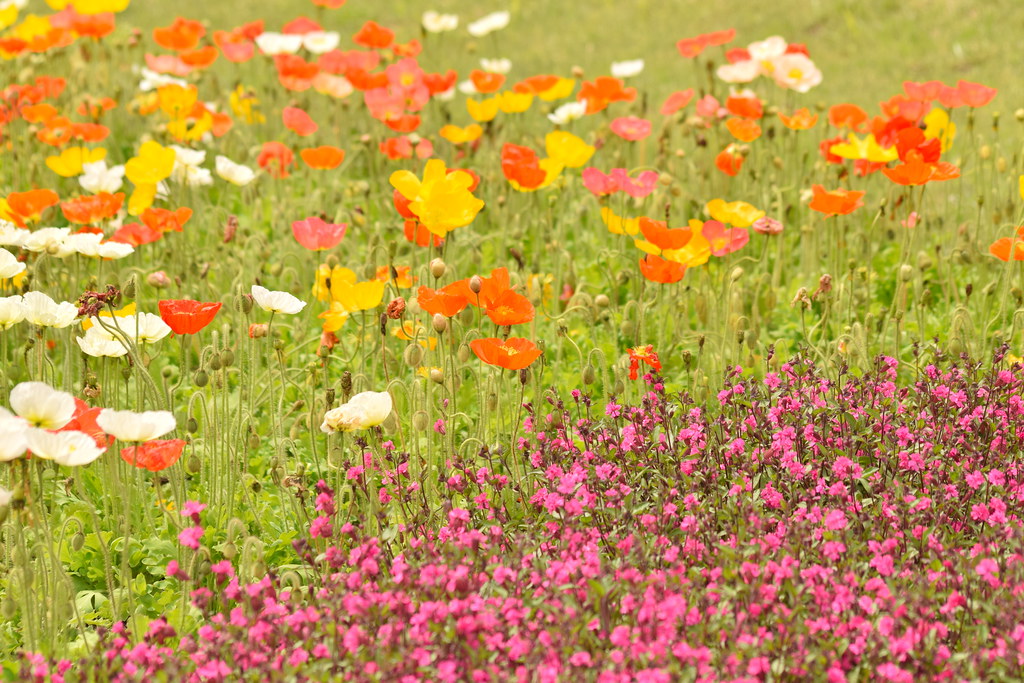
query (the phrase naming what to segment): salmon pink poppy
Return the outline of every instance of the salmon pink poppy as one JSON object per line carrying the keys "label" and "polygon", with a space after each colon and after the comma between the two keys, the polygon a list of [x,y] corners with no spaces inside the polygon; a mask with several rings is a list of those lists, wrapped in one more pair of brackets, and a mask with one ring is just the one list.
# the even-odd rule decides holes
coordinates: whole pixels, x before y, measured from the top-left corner
{"label": "salmon pink poppy", "polygon": [[336,168],[341,165],[345,158],[345,153],[342,149],[332,146],[322,146],[318,147],[304,149],[300,151],[300,156],[305,164],[312,169],[321,170],[331,170]]}
{"label": "salmon pink poppy", "polygon": [[305,219],[293,222],[292,227],[294,238],[304,247],[313,251],[320,251],[334,248],[341,242],[345,235],[348,226],[344,223],[338,224],[331,224],[318,217],[310,217]]}
{"label": "salmon pink poppy", "polygon": [[219,302],[203,302],[186,299],[178,300],[161,300],[158,304],[161,318],[171,329],[175,333],[181,335],[196,334],[212,322],[223,305]]}
{"label": "salmon pink poppy", "polygon": [[726,115],[718,100],[713,96],[709,94],[701,98],[695,105],[695,111],[697,115],[703,118],[708,119],[722,118]]}
{"label": "salmon pink poppy", "polygon": [[611,195],[616,193],[621,189],[617,181],[610,175],[604,173],[598,169],[593,167],[588,167],[582,171],[582,178],[584,185],[590,192],[599,197]]}
{"label": "salmon pink poppy", "polygon": [[813,197],[808,207],[813,210],[823,213],[826,217],[836,215],[847,215],[864,204],[863,199],[865,192],[840,189],[829,191],[817,184],[812,186]]}
{"label": "salmon pink poppy", "polygon": [[740,249],[749,242],[749,234],[747,230],[740,228],[725,228],[724,224],[716,220],[705,221],[701,231],[702,236],[709,242],[712,254],[719,257],[727,255]]}
{"label": "salmon pink poppy", "polygon": [[936,80],[922,82],[904,81],[903,86],[905,94],[912,99],[929,102],[937,100],[945,87],[943,82]]}
{"label": "salmon pink poppy", "polygon": [[658,172],[651,170],[643,171],[635,177],[631,177],[626,169],[621,168],[611,169],[610,175],[616,183],[619,189],[634,198],[643,198],[651,194],[654,190],[659,177]]}
{"label": "salmon pink poppy", "polygon": [[539,358],[542,352],[534,343],[524,338],[511,337],[504,340],[496,338],[486,338],[476,339],[470,342],[470,347],[476,356],[485,363],[510,370],[520,370],[526,368]]}
{"label": "salmon pink poppy", "polygon": [[140,223],[129,223],[123,225],[114,232],[108,241],[122,243],[131,245],[135,247],[155,242],[161,239],[163,235],[162,232]]}
{"label": "salmon pink poppy", "polygon": [[695,92],[691,87],[685,90],[674,92],[666,98],[660,109],[661,114],[667,116],[673,114],[687,106],[694,96]]}
{"label": "salmon pink poppy", "polygon": [[272,177],[281,179],[289,177],[289,169],[294,163],[294,154],[286,145],[277,141],[269,141],[264,143],[257,158],[258,165],[269,173]]}
{"label": "salmon pink poppy", "polygon": [[153,440],[121,449],[120,455],[123,460],[133,466],[155,472],[161,471],[173,465],[179,460],[187,441],[179,439],[171,439],[169,440]]}
{"label": "salmon pink poppy", "polygon": [[956,87],[956,98],[946,93],[946,99],[949,103],[943,101],[944,106],[950,107],[959,106],[967,106],[973,108],[981,107],[986,105],[997,95],[997,90],[977,83],[960,80]]}
{"label": "salmon pink poppy", "polygon": [[639,141],[649,136],[653,127],[649,120],[633,116],[615,118],[610,125],[611,131],[620,137],[628,141]]}
{"label": "salmon pink poppy", "polygon": [[314,120],[303,109],[296,107],[285,107],[282,111],[282,117],[284,125],[298,135],[304,137],[311,135],[318,130],[318,126]]}
{"label": "salmon pink poppy", "polygon": [[735,35],[735,29],[729,29],[725,30],[704,34],[691,38],[685,38],[677,42],[676,47],[682,57],[689,58],[696,58],[708,47],[723,45],[734,39]]}

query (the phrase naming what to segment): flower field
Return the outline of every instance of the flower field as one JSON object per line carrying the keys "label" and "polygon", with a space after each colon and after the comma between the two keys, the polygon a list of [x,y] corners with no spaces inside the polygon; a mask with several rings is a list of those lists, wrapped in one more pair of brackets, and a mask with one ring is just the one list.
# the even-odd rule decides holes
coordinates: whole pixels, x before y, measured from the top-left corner
{"label": "flower field", "polygon": [[886,70],[869,76],[882,101],[822,68],[829,41],[809,35],[748,34],[723,22],[689,27],[669,40],[621,44],[602,67],[542,65],[544,50],[524,56],[506,39],[533,9],[392,7],[323,0],[230,11],[125,0],[0,0],[0,651],[4,681],[812,681],[1021,680],[1024,676],[1023,373],[1020,326],[1024,325],[1023,106],[1001,70],[964,72],[916,60],[907,79]]}

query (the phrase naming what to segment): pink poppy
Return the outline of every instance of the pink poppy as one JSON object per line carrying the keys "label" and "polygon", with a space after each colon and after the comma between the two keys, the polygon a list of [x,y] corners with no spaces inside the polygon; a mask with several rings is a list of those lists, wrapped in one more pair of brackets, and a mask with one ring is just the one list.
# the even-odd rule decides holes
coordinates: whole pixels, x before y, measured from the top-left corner
{"label": "pink poppy", "polygon": [[710,244],[712,254],[719,257],[735,252],[747,244],[749,240],[749,234],[746,230],[738,228],[725,229],[725,225],[718,221],[713,220],[704,222],[701,234]]}
{"label": "pink poppy", "polygon": [[298,135],[303,137],[311,135],[317,131],[318,125],[303,109],[296,107],[285,107],[282,111],[283,124]]}
{"label": "pink poppy", "polygon": [[607,175],[596,168],[592,167],[588,167],[582,172],[582,176],[585,187],[596,196],[605,196],[617,193],[621,188],[614,178],[614,175]]}
{"label": "pink poppy", "polygon": [[698,101],[695,106],[695,110],[698,116],[705,118],[718,118],[721,107],[719,101],[711,95],[706,95]]}
{"label": "pink poppy", "polygon": [[685,89],[687,90],[673,92],[665,101],[660,110],[661,114],[667,116],[673,114],[678,111],[687,106],[695,94],[692,88]]}
{"label": "pink poppy", "polygon": [[331,249],[338,245],[344,237],[347,229],[347,224],[331,224],[317,217],[310,217],[303,220],[293,222],[292,227],[294,237],[305,248],[315,251]]}
{"label": "pink poppy", "polygon": [[650,170],[643,171],[636,178],[630,177],[626,169],[618,168],[612,170],[610,174],[611,178],[615,181],[619,188],[634,198],[644,198],[654,191],[659,175],[656,171]]}
{"label": "pink poppy", "polygon": [[638,141],[643,139],[650,135],[652,129],[652,125],[650,121],[642,118],[631,116],[621,117],[614,119],[610,126],[613,133],[626,140],[631,141]]}

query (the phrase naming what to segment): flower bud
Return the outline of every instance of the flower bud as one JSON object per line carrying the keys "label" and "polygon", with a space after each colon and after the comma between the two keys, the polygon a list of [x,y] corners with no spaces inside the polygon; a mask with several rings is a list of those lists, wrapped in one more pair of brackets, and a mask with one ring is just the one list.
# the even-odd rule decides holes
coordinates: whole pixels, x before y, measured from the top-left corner
{"label": "flower bud", "polygon": [[194,377],[194,381],[195,385],[201,388],[206,386],[209,381],[208,373],[201,369],[195,373]]}
{"label": "flower bud", "polygon": [[603,309],[609,307],[611,302],[609,298],[606,294],[599,294],[594,298],[594,302],[596,306]]}
{"label": "flower bud", "polygon": [[198,423],[195,417],[189,417],[186,423],[186,429],[190,434],[194,434],[198,432]]}
{"label": "flower bud", "polygon": [[435,313],[432,319],[432,326],[437,333],[442,334],[448,329],[448,319],[439,313]]}
{"label": "flower bud", "polygon": [[196,474],[201,471],[202,465],[202,461],[197,456],[193,455],[188,458],[186,462],[186,471],[191,474]]}
{"label": "flower bud", "polygon": [[447,268],[445,262],[439,258],[435,258],[430,263],[430,271],[432,276],[436,279],[440,279],[445,275]]}
{"label": "flower bud", "polygon": [[248,329],[248,334],[250,338],[257,339],[266,337],[269,331],[269,325],[265,323],[252,323]]}
{"label": "flower bud", "polygon": [[434,382],[438,384],[443,383],[444,379],[444,375],[443,371],[439,368],[431,368],[429,372],[429,379]]}
{"label": "flower bud", "polygon": [[165,271],[160,270],[151,273],[147,276],[146,281],[149,286],[159,289],[164,288],[172,284],[172,281]]}
{"label": "flower bud", "polygon": [[425,411],[420,410],[414,413],[412,417],[412,422],[413,426],[416,431],[425,431],[429,425],[429,417]]}
{"label": "flower bud", "polygon": [[403,359],[407,366],[412,367],[417,367],[421,364],[423,356],[423,352],[422,348],[419,344],[413,343],[407,346],[403,354]]}
{"label": "flower bud", "polygon": [[471,352],[470,347],[464,343],[459,346],[457,353],[457,358],[459,362],[464,363],[468,361],[471,356]]}
{"label": "flower bud", "polygon": [[482,289],[482,278],[478,275],[473,275],[469,281],[469,289],[475,294],[479,294]]}
{"label": "flower bud", "polygon": [[593,365],[589,364],[583,370],[581,379],[584,385],[589,385],[593,383],[596,379],[596,371]]}
{"label": "flower bud", "polygon": [[125,298],[130,299],[135,299],[137,291],[136,279],[132,275],[122,289],[122,293]]}

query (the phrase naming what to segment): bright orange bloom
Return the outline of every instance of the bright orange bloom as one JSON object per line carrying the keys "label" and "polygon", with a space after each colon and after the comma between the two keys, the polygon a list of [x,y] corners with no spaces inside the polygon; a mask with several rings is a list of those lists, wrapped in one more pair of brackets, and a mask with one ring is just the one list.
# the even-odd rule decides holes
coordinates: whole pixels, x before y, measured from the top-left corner
{"label": "bright orange bloom", "polygon": [[290,54],[279,54],[274,56],[275,67],[278,73],[279,82],[287,89],[299,92],[307,90],[313,85],[313,80],[320,72],[319,66],[315,63],[308,62],[298,55]]}
{"label": "bright orange bloom", "polygon": [[199,21],[177,17],[169,27],[160,27],[153,30],[153,40],[163,48],[175,51],[190,50],[196,47],[199,41],[205,34],[205,29]]}
{"label": "bright orange bloom", "polygon": [[730,95],[726,100],[725,105],[726,109],[731,113],[742,118],[753,119],[759,119],[763,117],[763,103],[755,96],[744,96]]}
{"label": "bright orange bloom", "polygon": [[762,135],[762,128],[753,120],[742,118],[734,117],[727,120],[725,124],[730,133],[738,140],[742,142],[752,142]]}
{"label": "bright orange bloom", "polygon": [[53,190],[45,189],[37,189],[24,192],[14,192],[9,194],[6,199],[8,211],[8,219],[19,227],[25,228],[27,223],[39,220],[42,214],[46,209],[55,205],[59,202],[59,196]]}
{"label": "bright orange bloom", "polygon": [[210,324],[223,305],[219,302],[202,302],[186,299],[178,300],[160,300],[158,304],[161,318],[172,330],[176,334],[183,335],[197,333]]}
{"label": "bright orange bloom", "polygon": [[81,399],[75,397],[75,411],[70,422],[56,431],[79,431],[91,437],[99,448],[107,448],[114,440],[113,436],[108,436],[99,426],[96,419],[104,409],[100,407],[91,407]]}
{"label": "bright orange bloom", "polygon": [[431,232],[417,220],[406,220],[404,223],[404,234],[406,239],[410,242],[422,247],[426,247],[431,245],[438,247],[445,243],[443,239]]}
{"label": "bright orange bloom", "polygon": [[845,103],[832,106],[829,111],[829,122],[835,127],[839,128],[848,127],[857,132],[861,132],[863,125],[868,121],[868,115],[863,109],[856,105]]}
{"label": "bright orange bloom", "polygon": [[86,15],[76,13],[72,18],[70,24],[70,28],[77,34],[82,37],[90,37],[97,40],[106,36],[113,32],[115,25],[115,17],[113,13],[102,13]]}
{"label": "bright orange bloom", "polygon": [[536,75],[527,78],[517,83],[513,87],[513,91],[522,93],[537,94],[546,91],[555,86],[560,79],[557,75]]}
{"label": "bright orange bloom", "polygon": [[693,233],[689,227],[683,228],[668,228],[666,222],[654,220],[646,217],[639,217],[640,230],[646,241],[663,250],[675,250],[684,248],[692,237]]}
{"label": "bright orange bloom", "polygon": [[518,370],[526,368],[534,362],[542,353],[532,342],[524,338],[511,337],[504,340],[496,338],[488,338],[476,339],[470,342],[470,346],[475,355],[485,363],[511,370]]}
{"label": "bright orange bloom", "polygon": [[269,173],[273,178],[286,178],[290,175],[288,170],[294,163],[294,154],[287,146],[280,142],[276,141],[264,142],[260,153],[257,158],[258,165]]}
{"label": "bright orange bloom", "polygon": [[179,439],[170,440],[153,440],[121,449],[120,455],[123,460],[133,466],[155,472],[164,470],[173,465],[179,460],[187,441]]}
{"label": "bright orange bloom", "polygon": [[736,176],[740,171],[745,160],[744,156],[734,144],[730,144],[717,155],[715,161],[716,167],[724,173],[730,176]]}
{"label": "bright orange bloom", "polygon": [[450,285],[437,290],[424,286],[420,286],[417,292],[417,301],[420,307],[432,315],[439,314],[449,318],[453,317],[465,309],[469,301],[458,289]]}
{"label": "bright orange bloom", "polygon": [[610,103],[619,101],[632,102],[637,98],[637,89],[632,87],[625,88],[624,83],[621,79],[605,76],[601,76],[592,81],[584,82],[577,96],[578,101],[587,101],[587,114],[592,114],[604,110]]}
{"label": "bright orange bloom", "polygon": [[318,126],[314,120],[303,109],[296,107],[285,107],[282,111],[283,124],[298,135],[303,137],[311,135],[318,130]]}
{"label": "bright orange bloom", "polygon": [[779,111],[778,116],[784,126],[793,130],[806,130],[811,128],[818,122],[818,114],[813,114],[806,108],[801,108],[793,113],[790,117]]}
{"label": "bright orange bloom", "polygon": [[729,29],[700,35],[693,38],[686,38],[677,42],[677,49],[681,55],[686,58],[694,58],[698,56],[708,47],[723,45],[733,40],[735,36],[735,29]]}
{"label": "bright orange bloom", "polygon": [[500,326],[508,326],[527,323],[535,318],[535,310],[528,298],[510,289],[505,291],[496,298],[488,302],[485,312],[492,322]]}
{"label": "bright orange bloom", "polygon": [[918,122],[931,108],[931,103],[909,98],[903,95],[895,95],[888,100],[880,103],[880,107],[884,115],[889,118],[901,117],[911,122]]}
{"label": "bright orange bloom", "polygon": [[172,231],[182,232],[185,224],[191,217],[193,213],[192,209],[185,207],[181,207],[173,211],[168,209],[158,208],[148,208],[142,213],[141,218],[144,224],[154,230],[164,233]]}
{"label": "bright orange bloom", "polygon": [[1017,227],[1016,234],[1013,238],[1007,237],[1001,238],[995,241],[989,248],[990,253],[1005,262],[1008,262],[1011,258],[1016,261],[1024,261],[1024,226]]}
{"label": "bright orange bloom", "polygon": [[909,98],[922,101],[930,102],[938,99],[945,85],[941,81],[933,80],[932,81],[922,82],[905,81],[903,84],[904,91]]}
{"label": "bright orange bloom", "polygon": [[363,26],[357,33],[353,35],[353,40],[356,44],[367,48],[376,49],[385,49],[392,45],[395,35],[393,31],[381,26],[372,20],[366,22]]}
{"label": "bright orange bloom", "polygon": [[419,126],[421,122],[421,117],[414,114],[404,114],[400,116],[388,116],[384,121],[385,125],[393,131],[401,133],[410,133],[416,130]]}
{"label": "bright orange bloom", "polygon": [[182,62],[193,69],[205,69],[212,65],[217,59],[220,54],[216,46],[207,46],[200,48],[180,53],[179,56]]}
{"label": "bright orange bloom", "polygon": [[44,123],[57,116],[57,109],[52,105],[48,103],[42,103],[35,105],[27,105],[21,108],[21,115],[24,120],[30,123]]}
{"label": "bright orange bloom", "polygon": [[864,204],[862,199],[865,194],[865,191],[853,191],[841,189],[830,191],[825,190],[823,186],[816,184],[812,186],[813,197],[808,206],[811,209],[830,216],[837,215],[847,215]]}
{"label": "bright orange bloom", "polygon": [[501,88],[506,79],[505,75],[499,73],[487,72],[478,69],[474,69],[470,74],[470,79],[479,94],[488,94],[496,92]]}
{"label": "bright orange bloom", "polygon": [[310,168],[320,170],[331,170],[341,165],[345,158],[345,151],[337,147],[331,146],[322,146],[318,147],[300,150],[300,157]]}
{"label": "bright orange bloom", "polygon": [[95,223],[112,217],[117,214],[124,202],[125,195],[122,191],[115,194],[103,192],[98,194],[78,197],[61,203],[62,213],[69,222],[77,224],[86,224]]}
{"label": "bright orange bloom", "polygon": [[469,286],[470,278],[456,281],[444,288],[462,296],[472,305],[485,308],[500,297],[504,292],[511,289],[511,283],[508,268],[502,267],[492,270],[491,277],[480,277],[481,288],[479,293],[474,293]]}
{"label": "bright orange bloom", "polygon": [[540,187],[547,178],[547,172],[540,167],[538,156],[531,148],[510,143],[505,143],[502,148],[501,160],[503,173],[508,180],[514,181],[524,189],[534,189]]}
{"label": "bright orange bloom", "polygon": [[960,176],[960,169],[953,164],[946,162],[937,162],[931,163],[924,161],[920,152],[911,150],[904,163],[892,168],[881,168],[882,172],[892,181],[902,186],[914,186],[923,185],[932,181],[941,181],[954,179]]}
{"label": "bright orange bloom", "polygon": [[649,254],[639,260],[641,274],[649,281],[666,284],[680,281],[684,276],[687,269],[686,265],[667,260],[655,255]]}

